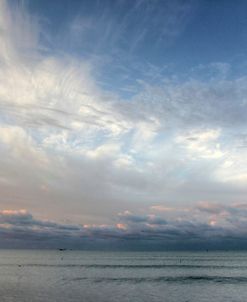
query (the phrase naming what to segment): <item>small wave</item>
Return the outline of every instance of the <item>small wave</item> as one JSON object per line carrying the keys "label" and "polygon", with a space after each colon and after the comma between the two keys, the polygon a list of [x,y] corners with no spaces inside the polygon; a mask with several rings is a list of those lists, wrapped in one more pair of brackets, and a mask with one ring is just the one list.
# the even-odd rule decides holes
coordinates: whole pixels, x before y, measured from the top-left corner
{"label": "small wave", "polygon": [[0,267],[13,266],[24,267],[28,267],[61,268],[85,268],[108,269],[164,269],[168,268],[181,269],[240,269],[242,270],[247,269],[247,266],[243,266],[225,265],[205,265],[183,264],[129,264],[65,264],[61,263],[53,264],[41,264],[43,263],[37,264],[27,263],[25,264],[0,264]]}
{"label": "small wave", "polygon": [[88,278],[84,277],[80,278],[80,277],[73,279],[69,281],[80,281],[87,280],[91,282],[98,283],[110,282],[119,283],[141,283],[145,282],[150,283],[185,283],[183,284],[190,283],[196,283],[200,282],[205,283],[213,283],[232,284],[247,283],[247,277],[243,277],[239,276],[239,277],[217,276],[159,276],[161,277],[156,277],[150,278],[150,277],[122,278],[106,278],[108,277],[100,278]]}

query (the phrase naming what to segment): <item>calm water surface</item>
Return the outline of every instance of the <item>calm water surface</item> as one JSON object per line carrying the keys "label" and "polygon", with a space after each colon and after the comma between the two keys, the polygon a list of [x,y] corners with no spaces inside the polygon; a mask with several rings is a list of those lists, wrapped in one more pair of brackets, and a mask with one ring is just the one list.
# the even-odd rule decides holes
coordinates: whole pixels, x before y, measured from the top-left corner
{"label": "calm water surface", "polygon": [[186,252],[166,252],[162,253],[152,252],[110,252],[58,251],[26,251],[0,250],[0,302],[15,301],[21,302],[52,301],[66,302],[77,301],[109,302],[114,301],[124,302],[129,301],[133,302],[137,301],[198,302],[224,302],[228,301],[243,302],[247,301],[247,252],[200,252],[196,253]]}

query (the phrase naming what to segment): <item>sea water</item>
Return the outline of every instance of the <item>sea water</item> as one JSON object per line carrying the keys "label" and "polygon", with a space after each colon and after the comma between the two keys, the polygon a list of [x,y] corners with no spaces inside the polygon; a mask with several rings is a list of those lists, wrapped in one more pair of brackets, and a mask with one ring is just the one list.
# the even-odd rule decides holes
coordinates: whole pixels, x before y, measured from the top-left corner
{"label": "sea water", "polygon": [[89,302],[134,301],[200,302],[247,301],[247,252],[241,252],[105,252],[71,251],[4,250],[0,250],[0,301],[33,302],[57,301],[62,302],[82,301]]}

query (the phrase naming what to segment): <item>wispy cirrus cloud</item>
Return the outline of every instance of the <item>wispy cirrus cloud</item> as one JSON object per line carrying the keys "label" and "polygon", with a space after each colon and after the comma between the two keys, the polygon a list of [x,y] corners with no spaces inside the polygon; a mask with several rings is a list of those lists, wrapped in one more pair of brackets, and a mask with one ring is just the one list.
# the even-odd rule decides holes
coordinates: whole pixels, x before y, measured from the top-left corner
{"label": "wispy cirrus cloud", "polygon": [[[65,48],[58,50],[44,42],[44,29],[40,18],[31,14],[25,6],[14,5],[2,0],[0,16],[1,35],[0,40],[0,201],[3,208],[28,208],[34,215],[48,211],[48,219],[68,218],[78,223],[82,220],[87,224],[112,224],[112,215],[127,208],[134,213],[142,205],[146,207],[156,204],[155,210],[177,214],[172,208],[186,209],[201,200],[231,204],[233,200],[246,202],[246,94],[247,80],[245,76],[231,77],[231,64],[220,62],[203,67],[211,79],[199,79],[196,68],[188,72],[186,79],[181,75],[167,75],[164,68],[145,61],[136,61],[132,68],[121,59],[121,53],[131,61],[149,39],[169,44],[181,34],[191,16],[191,6],[178,1],[173,4],[167,2],[161,10],[155,4],[144,1],[135,1],[130,11],[122,12],[119,8],[127,4],[118,2],[112,7],[107,7],[103,12],[97,7],[92,8],[96,13],[87,18],[83,15],[71,16],[66,24],[72,48],[74,41],[87,42],[87,50],[91,55],[81,55]],[[162,218],[146,214],[142,216],[122,215],[119,224],[125,226],[124,220],[140,220],[151,225],[154,221],[162,223]],[[120,75],[131,80],[131,85],[127,80],[122,88],[112,80],[119,75],[111,70],[121,70]],[[48,31],[46,35],[55,41],[60,37]],[[147,32],[143,27],[158,13],[157,18],[153,18]],[[131,89],[131,93],[126,96],[121,88]],[[104,48],[111,48],[117,53],[103,52]],[[99,35],[98,49],[92,50]],[[132,53],[127,56],[126,48],[130,48]],[[111,19],[114,9],[119,13]],[[142,12],[136,20],[136,12]],[[112,233],[121,231],[113,228]],[[93,22],[100,12],[100,18]],[[134,29],[129,37],[130,27]],[[172,201],[167,205],[166,200]]]}

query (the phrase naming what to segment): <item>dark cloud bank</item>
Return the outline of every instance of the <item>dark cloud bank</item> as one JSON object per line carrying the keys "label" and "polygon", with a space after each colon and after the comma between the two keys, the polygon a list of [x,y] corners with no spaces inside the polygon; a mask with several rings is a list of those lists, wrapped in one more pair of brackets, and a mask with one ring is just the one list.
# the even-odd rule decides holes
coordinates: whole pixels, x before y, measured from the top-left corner
{"label": "dark cloud bank", "polygon": [[[127,211],[118,215],[116,225],[73,225],[57,223],[49,221],[36,219],[31,214],[24,210],[16,211],[6,210],[0,212],[0,248],[30,248],[55,249],[60,248],[90,250],[90,249],[105,250],[203,250],[207,249],[222,250],[232,249],[237,250],[247,249],[246,215],[246,205],[239,205],[226,207],[219,205],[209,205],[205,204],[191,210],[190,216],[197,215],[208,215],[209,219],[215,219],[214,221],[208,222],[204,222],[199,219],[167,219],[153,214],[141,215],[135,215]],[[216,224],[215,220],[223,217],[223,221]]]}

